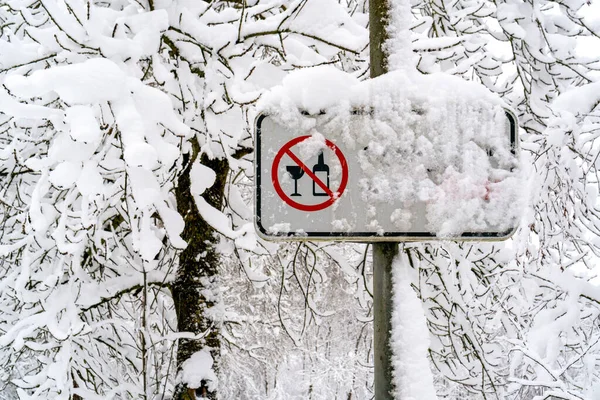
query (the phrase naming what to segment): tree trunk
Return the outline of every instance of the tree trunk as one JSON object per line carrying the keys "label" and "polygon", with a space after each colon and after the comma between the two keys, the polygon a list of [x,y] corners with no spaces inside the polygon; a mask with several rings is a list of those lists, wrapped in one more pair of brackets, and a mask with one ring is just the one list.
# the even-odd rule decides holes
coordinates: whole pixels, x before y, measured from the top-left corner
{"label": "tree trunk", "polygon": [[[214,229],[204,221],[197,209],[191,190],[190,172],[199,152],[198,144],[194,143],[193,155],[186,157],[187,165],[178,180],[176,191],[177,207],[185,222],[185,226],[182,237],[188,244],[186,249],[180,253],[177,275],[172,287],[172,291],[177,317],[179,332],[190,332],[196,334],[208,333],[200,340],[180,339],[177,352],[177,366],[179,371],[183,363],[195,353],[203,349],[209,350],[214,361],[213,370],[217,373],[220,350],[220,342],[218,328],[206,314],[206,310],[214,305],[218,290],[219,255],[215,248],[218,238]],[[226,159],[210,159],[202,154],[200,162],[217,173],[214,185],[206,190],[203,196],[208,203],[217,209],[221,209],[229,166]],[[207,382],[203,381],[199,388],[187,387],[184,381],[176,387],[174,400],[192,400],[199,396],[210,399],[217,399],[216,389],[209,390]]]}

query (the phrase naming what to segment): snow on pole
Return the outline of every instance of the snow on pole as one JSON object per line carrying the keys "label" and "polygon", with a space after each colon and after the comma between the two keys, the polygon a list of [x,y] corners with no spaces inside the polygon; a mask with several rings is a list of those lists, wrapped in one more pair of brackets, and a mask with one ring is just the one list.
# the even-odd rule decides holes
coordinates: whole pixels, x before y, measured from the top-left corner
{"label": "snow on pole", "polygon": [[388,7],[387,36],[382,49],[387,53],[387,67],[388,71],[403,70],[407,72],[415,70],[416,64],[416,57],[412,49],[412,45],[410,28],[412,24],[412,17],[410,0],[388,0]]}
{"label": "snow on pole", "polygon": [[[380,400],[391,398],[406,400],[437,400],[433,384],[433,378],[427,357],[429,345],[427,325],[420,301],[410,286],[407,257],[404,252],[398,252],[399,243],[376,243],[373,245],[374,295],[375,399]],[[416,58],[413,53],[410,36],[411,16],[410,0],[388,1],[384,0],[376,1],[370,2],[370,45],[371,79],[393,70],[402,70],[409,74],[415,70]]]}
{"label": "snow on pole", "polygon": [[428,350],[430,345],[428,328],[421,301],[411,286],[412,279],[411,270],[406,252],[400,251],[393,260],[392,267],[392,313],[390,345],[392,353],[392,373],[395,398],[405,400],[437,400],[433,382],[433,376],[428,358]]}

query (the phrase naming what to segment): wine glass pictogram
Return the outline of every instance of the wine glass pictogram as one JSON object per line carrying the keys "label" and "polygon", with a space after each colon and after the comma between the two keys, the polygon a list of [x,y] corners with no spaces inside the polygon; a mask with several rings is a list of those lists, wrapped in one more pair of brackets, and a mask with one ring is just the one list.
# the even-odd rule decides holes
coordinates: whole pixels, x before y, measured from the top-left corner
{"label": "wine glass pictogram", "polygon": [[294,193],[290,195],[293,196],[301,196],[297,189],[297,183],[299,179],[303,176],[305,172],[304,171],[300,166],[296,165],[292,165],[290,166],[286,166],[286,170],[294,180]]}

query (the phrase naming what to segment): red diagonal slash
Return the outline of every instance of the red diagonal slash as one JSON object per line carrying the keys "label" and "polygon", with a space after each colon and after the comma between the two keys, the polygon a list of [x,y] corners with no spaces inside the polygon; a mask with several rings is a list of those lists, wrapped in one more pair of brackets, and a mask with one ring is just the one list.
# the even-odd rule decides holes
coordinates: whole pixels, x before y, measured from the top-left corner
{"label": "red diagonal slash", "polygon": [[321,189],[327,193],[330,197],[334,197],[334,193],[301,161],[297,156],[288,149],[284,152],[299,166],[300,166],[303,171],[314,181],[318,184]]}

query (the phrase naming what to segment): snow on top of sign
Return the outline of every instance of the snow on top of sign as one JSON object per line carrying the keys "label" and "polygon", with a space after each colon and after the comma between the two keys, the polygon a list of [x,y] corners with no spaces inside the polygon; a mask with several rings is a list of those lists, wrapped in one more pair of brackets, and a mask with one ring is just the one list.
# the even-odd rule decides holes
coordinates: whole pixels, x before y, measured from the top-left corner
{"label": "snow on top of sign", "polygon": [[519,217],[517,204],[523,200],[522,185],[518,172],[519,162],[510,150],[505,104],[482,85],[444,74],[423,75],[414,71],[395,71],[373,79],[360,82],[354,76],[330,67],[319,67],[293,72],[278,86],[263,96],[258,107],[280,123],[302,134],[312,134],[318,144],[322,136],[358,154],[362,177],[359,183],[363,200],[374,206],[401,202],[401,206],[384,216],[378,209],[371,222],[375,227],[387,218],[400,229],[409,229],[415,217],[410,210],[420,204],[425,208],[428,231],[443,237],[451,237],[466,232],[485,231],[486,227],[494,226],[501,232],[515,225]]}
{"label": "snow on top of sign", "polygon": [[314,123],[311,119],[303,118],[301,114],[306,113],[313,115],[332,108],[342,100],[350,97],[353,89],[360,83],[357,78],[332,66],[327,65],[321,67],[296,70],[284,78],[282,84],[275,87],[263,97],[260,103],[272,115],[276,114],[279,120],[293,125],[306,123],[310,125]]}

